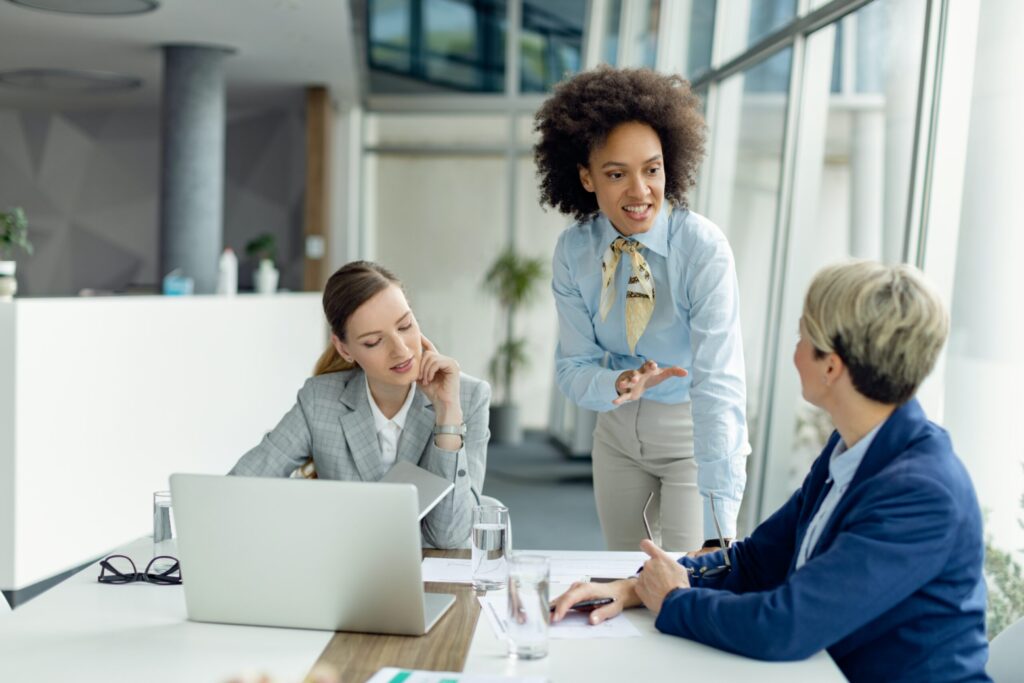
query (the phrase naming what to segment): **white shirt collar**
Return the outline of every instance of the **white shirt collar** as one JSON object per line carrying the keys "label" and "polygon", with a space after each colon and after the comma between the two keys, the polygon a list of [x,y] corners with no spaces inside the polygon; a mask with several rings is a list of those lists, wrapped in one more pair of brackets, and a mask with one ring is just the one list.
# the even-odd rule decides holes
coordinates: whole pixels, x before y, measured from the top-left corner
{"label": "white shirt collar", "polygon": [[834,482],[837,489],[842,489],[850,484],[860,464],[885,421],[883,421],[858,441],[853,447],[847,448],[845,442],[840,438],[832,452],[829,463],[829,471],[830,477]]}
{"label": "white shirt collar", "polygon": [[374,418],[375,430],[378,434],[390,423],[394,423],[400,430],[404,429],[404,425],[415,394],[415,385],[410,386],[407,396],[403,405],[393,418],[389,419],[384,416],[372,395],[368,382],[364,373],[364,381],[366,384],[366,393],[370,408]]}

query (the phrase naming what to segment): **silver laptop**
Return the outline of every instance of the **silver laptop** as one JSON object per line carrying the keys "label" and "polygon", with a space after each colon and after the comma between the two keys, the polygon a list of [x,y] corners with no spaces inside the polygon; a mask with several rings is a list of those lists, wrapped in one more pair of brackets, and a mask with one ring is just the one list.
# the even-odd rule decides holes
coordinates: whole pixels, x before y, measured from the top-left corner
{"label": "silver laptop", "polygon": [[409,635],[424,635],[455,602],[454,595],[425,593],[422,582],[419,513],[416,487],[410,484],[396,484],[184,474],[173,474],[170,481],[188,618],[194,621]]}

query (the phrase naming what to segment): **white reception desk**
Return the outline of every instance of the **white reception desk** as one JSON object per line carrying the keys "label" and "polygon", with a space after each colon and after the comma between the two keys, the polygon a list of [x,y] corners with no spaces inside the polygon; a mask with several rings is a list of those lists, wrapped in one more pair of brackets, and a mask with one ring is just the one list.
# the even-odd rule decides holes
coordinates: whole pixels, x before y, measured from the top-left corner
{"label": "white reception desk", "polygon": [[0,304],[0,589],[17,590],[78,565],[152,529],[151,504],[153,490],[168,489],[168,476],[175,471],[223,473],[290,408],[328,338],[318,293],[265,296],[137,297],[26,299]]}

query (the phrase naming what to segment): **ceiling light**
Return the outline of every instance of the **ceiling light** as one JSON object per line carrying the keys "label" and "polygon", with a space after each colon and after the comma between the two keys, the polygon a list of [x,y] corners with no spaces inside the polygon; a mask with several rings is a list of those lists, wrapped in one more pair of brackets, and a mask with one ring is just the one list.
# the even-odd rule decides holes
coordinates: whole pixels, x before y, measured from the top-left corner
{"label": "ceiling light", "polygon": [[74,14],[109,16],[139,14],[149,12],[158,8],[160,0],[8,0],[14,4],[47,11]]}
{"label": "ceiling light", "polygon": [[130,90],[138,88],[142,85],[142,80],[136,77],[109,72],[43,68],[36,68],[0,72],[0,85],[37,90],[45,90],[65,92],[104,92]]}

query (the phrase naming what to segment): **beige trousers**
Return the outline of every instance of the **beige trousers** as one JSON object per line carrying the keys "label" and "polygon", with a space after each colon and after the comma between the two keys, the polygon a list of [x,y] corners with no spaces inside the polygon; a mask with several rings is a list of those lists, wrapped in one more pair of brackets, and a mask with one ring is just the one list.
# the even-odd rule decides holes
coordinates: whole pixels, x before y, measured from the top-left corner
{"label": "beige trousers", "polygon": [[609,550],[638,550],[640,541],[645,537],[642,515],[643,507],[651,491],[655,494],[647,513],[654,539],[665,550],[680,552],[698,549],[703,544],[702,503],[697,484],[697,467],[693,455],[693,423],[690,404],[666,405],[641,398],[598,415],[593,440],[593,475],[598,515]]}

